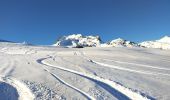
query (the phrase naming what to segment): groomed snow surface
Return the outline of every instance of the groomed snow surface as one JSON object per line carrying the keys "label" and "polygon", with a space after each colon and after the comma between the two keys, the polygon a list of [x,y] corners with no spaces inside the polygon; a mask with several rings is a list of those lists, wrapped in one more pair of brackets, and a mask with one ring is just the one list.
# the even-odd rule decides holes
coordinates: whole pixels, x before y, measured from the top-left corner
{"label": "groomed snow surface", "polygon": [[166,50],[137,48],[124,48],[114,47],[103,48],[99,47],[91,48],[68,48],[56,47],[34,46],[29,46],[10,43],[6,43],[4,44],[0,44],[0,64],[1,62],[0,71],[0,100],[132,100],[168,100],[170,97],[170,88],[169,90],[170,84],[170,51]]}

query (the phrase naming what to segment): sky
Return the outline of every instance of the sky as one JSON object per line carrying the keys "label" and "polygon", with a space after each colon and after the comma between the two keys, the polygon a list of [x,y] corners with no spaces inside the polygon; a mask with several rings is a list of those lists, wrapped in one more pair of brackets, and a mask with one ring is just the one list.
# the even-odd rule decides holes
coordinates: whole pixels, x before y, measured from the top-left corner
{"label": "sky", "polygon": [[147,40],[153,40],[158,39],[166,35],[170,35],[170,0],[0,0],[0,39],[8,40],[10,41],[21,42],[25,41],[29,43],[41,45],[49,45],[55,43],[58,38],[62,36],[76,33],[80,33],[84,35],[100,35],[103,41],[109,41],[116,38],[122,38],[136,42],[139,42]]}

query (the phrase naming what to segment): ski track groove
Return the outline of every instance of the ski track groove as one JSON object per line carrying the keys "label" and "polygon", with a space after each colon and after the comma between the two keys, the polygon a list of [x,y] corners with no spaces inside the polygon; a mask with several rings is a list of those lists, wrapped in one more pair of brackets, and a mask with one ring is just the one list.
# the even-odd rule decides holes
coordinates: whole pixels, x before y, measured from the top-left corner
{"label": "ski track groove", "polygon": [[7,64],[6,62],[4,66],[1,66],[0,71],[1,75],[5,76],[4,75],[5,70],[6,71],[9,66],[11,66],[11,61],[9,59]]}
{"label": "ski track groove", "polygon": [[[154,98],[147,96],[149,97],[144,96],[146,97],[143,96],[139,93],[137,93],[128,88],[124,87],[121,85],[116,83],[116,82],[106,79],[104,79],[100,77],[93,75],[85,73],[78,72],[74,70],[69,69],[54,65],[50,64],[44,61],[47,60],[49,58],[50,58],[52,57],[48,57],[46,58],[42,58],[36,61],[39,63],[50,67],[51,67],[59,69],[65,71],[78,75],[81,75],[79,76],[85,77],[89,79],[94,80],[99,82],[104,83],[104,84],[109,86],[116,90],[126,97],[133,100],[154,100]],[[115,96],[114,94],[113,96]]]}
{"label": "ski track groove", "polygon": [[120,66],[116,66],[112,65],[99,62],[91,60],[88,61],[92,61],[92,62],[101,66],[104,66],[110,68],[114,68],[115,69],[127,71],[137,73],[151,75],[155,75],[155,76],[159,75],[166,76],[170,77],[170,74],[158,73],[159,72],[155,73],[148,71],[144,71],[134,70],[127,68],[123,68]]}
{"label": "ski track groove", "polygon": [[10,76],[15,69],[16,65],[16,61],[14,60],[11,61],[9,58],[7,62],[9,63],[5,64],[5,66],[3,67],[1,67],[0,74],[1,72],[1,76],[5,77]]}
{"label": "ski track groove", "polygon": [[86,57],[84,52],[80,52],[81,56],[88,61],[101,66],[105,66],[106,67],[115,69],[120,70],[131,72],[136,73],[150,75],[155,75],[155,76],[159,75],[166,76],[170,77],[170,74],[158,73],[160,72],[155,73],[148,71],[143,71],[130,69],[128,68],[124,68],[120,66],[111,65],[109,64],[103,63],[93,60],[92,60],[87,57]]}
{"label": "ski track groove", "polygon": [[[14,89],[18,90],[16,91],[15,92],[18,96],[18,98],[16,97],[12,99],[27,100],[34,100],[35,96],[34,95],[28,87],[22,82],[14,78],[11,78],[10,76],[14,70],[15,70],[17,61],[14,59],[13,60],[9,59],[7,59],[9,60],[4,62],[6,62],[5,65],[6,66],[1,67],[0,70],[0,82],[5,82],[3,83],[7,85],[5,86],[9,86],[5,88],[8,88],[6,89],[14,87]],[[8,92],[9,91],[5,92],[8,94],[10,91]],[[11,98],[13,97],[8,97]]]}
{"label": "ski track groove", "polygon": [[4,71],[3,75],[6,77],[10,76],[15,69],[16,67],[16,61],[14,61],[16,60],[12,61],[11,65]]}
{"label": "ski track groove", "polygon": [[143,67],[156,69],[163,70],[165,70],[170,71],[170,69],[168,68],[162,68],[155,66],[148,65],[144,64],[135,63],[129,62],[120,61],[116,60],[106,59],[96,58],[99,59],[107,61],[110,61],[118,63],[126,64],[135,65]]}
{"label": "ski track groove", "polygon": [[[53,76],[55,78],[65,85],[73,89],[74,90],[75,90],[79,93],[86,97],[87,98],[89,99],[87,100],[97,100],[95,98],[91,96],[87,93],[73,86],[66,82],[62,79],[57,76],[57,75],[53,73],[49,70],[47,68],[43,67],[43,69]],[[46,65],[42,62],[42,60],[46,59],[45,58],[37,60],[37,62],[43,65],[48,66]]]}

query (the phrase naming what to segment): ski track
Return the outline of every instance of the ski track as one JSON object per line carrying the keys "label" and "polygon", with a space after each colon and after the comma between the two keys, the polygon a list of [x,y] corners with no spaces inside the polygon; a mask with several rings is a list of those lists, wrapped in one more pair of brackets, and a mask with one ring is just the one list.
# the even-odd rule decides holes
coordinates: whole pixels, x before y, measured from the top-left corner
{"label": "ski track", "polygon": [[[51,71],[44,67],[42,68],[49,73],[55,78],[65,85],[75,90],[84,96],[88,99],[91,100],[95,100],[95,98],[91,96],[87,93],[71,85],[60,78],[55,74],[51,72]],[[45,65],[45,64],[43,64],[42,60],[46,59],[44,58],[37,60],[38,63]],[[46,66],[47,66],[48,65],[46,65]]]}
{"label": "ski track", "polygon": [[8,59],[8,61],[6,61],[5,66],[1,67],[0,72],[0,82],[2,83],[1,87],[4,89],[6,89],[9,91],[2,90],[4,95],[8,95],[8,97],[0,97],[2,99],[6,99],[4,100],[8,99],[13,100],[11,99],[16,100],[34,100],[35,96],[34,98],[34,95],[25,84],[21,82],[14,78],[12,78],[10,77],[13,71],[15,70],[16,64],[17,63],[15,59],[13,60]]}
{"label": "ski track", "polygon": [[16,65],[16,61],[14,60],[15,61],[11,61],[10,67],[9,65],[4,71],[2,75],[5,77],[7,77],[11,75],[14,70],[15,70],[16,66],[15,63]]}
{"label": "ski track", "polygon": [[[170,77],[170,74],[158,73],[159,72],[155,73],[149,71],[145,71],[135,70],[127,68],[124,68],[120,66],[111,65],[109,64],[103,63],[93,60],[90,59],[86,57],[84,52],[80,52],[81,56],[85,59],[88,60],[88,61],[101,66],[105,66],[106,67],[115,69],[120,70],[127,71],[135,73],[143,74],[150,75],[154,75],[158,76],[159,75],[166,76]],[[165,69],[164,68],[164,70],[165,70]]]}
{"label": "ski track", "polygon": [[89,61],[99,65],[102,66],[104,66],[110,68],[114,68],[115,69],[127,71],[137,73],[150,75],[154,75],[159,76],[159,75],[166,76],[170,77],[170,74],[158,73],[159,72],[155,73],[148,71],[144,71],[134,70],[127,68],[123,68],[120,66],[116,66],[112,65],[99,62],[91,60],[89,60]]}
{"label": "ski track", "polygon": [[0,69],[0,75],[4,77],[10,76],[15,69],[16,65],[16,61],[14,60],[11,61],[9,58],[7,62],[4,67],[3,65]]}
{"label": "ski track", "polygon": [[8,67],[11,66],[11,61],[9,59],[7,64],[6,62],[3,66],[1,64],[0,70],[1,76],[6,76],[4,74]]}
{"label": "ski track", "polygon": [[101,59],[102,60],[114,62],[119,63],[126,64],[135,65],[143,67],[156,69],[163,70],[165,70],[170,71],[170,69],[166,68],[162,68],[155,66],[148,65],[144,64],[135,63],[129,62],[120,61],[116,60],[106,59],[97,58],[97,59]]}
{"label": "ski track", "polygon": [[[126,71],[136,73],[148,75],[157,75],[168,76],[169,78],[170,74],[159,73],[155,73],[148,71],[132,70],[134,69],[125,68],[120,66],[111,65],[103,63],[86,58],[88,57],[83,56],[83,58],[90,62],[101,66],[105,66],[105,67],[114,69]],[[153,69],[157,69],[159,68],[155,68]],[[65,60],[65,61],[69,62],[66,60]],[[99,59],[101,58],[96,58]],[[166,70],[165,68],[164,70]],[[170,70],[169,68],[168,70]],[[63,58],[62,57],[62,59],[63,59]],[[103,59],[102,58],[102,60],[103,60]],[[70,61],[70,63],[71,63],[71,62]],[[123,61],[123,63],[124,63],[124,62]],[[127,61],[127,63],[128,63],[128,62]],[[135,66],[135,63],[134,64]],[[141,65],[142,65],[142,64],[141,63]],[[144,66],[145,66],[145,65],[144,64]],[[149,65],[148,64],[148,66],[149,66]],[[147,66],[147,68],[148,68],[148,67]],[[150,68],[151,68],[151,67],[150,66]],[[160,67],[160,69],[161,69],[161,68]]]}
{"label": "ski track", "polygon": [[[115,91],[115,90],[119,92],[116,93],[120,93],[119,94],[112,95],[118,98],[119,100],[120,98],[120,96],[121,94],[121,99],[123,99],[122,96],[124,96],[124,99],[140,100],[150,100],[148,99],[154,100],[154,98],[147,96],[147,98],[145,94],[145,96],[143,96],[139,93],[135,92],[134,91],[119,84],[113,81],[106,79],[90,74],[78,72],[74,70],[69,69],[54,65],[50,64],[44,61],[46,60],[50,58],[51,57],[46,57],[48,58],[42,58],[36,61],[39,63],[50,67],[51,67],[59,69],[65,71],[75,74],[88,79],[95,80],[97,82],[103,83],[103,84],[108,86],[111,87],[112,91],[112,92]],[[110,93],[112,94],[114,93],[112,93]],[[117,95],[118,95],[119,95],[118,97]]]}

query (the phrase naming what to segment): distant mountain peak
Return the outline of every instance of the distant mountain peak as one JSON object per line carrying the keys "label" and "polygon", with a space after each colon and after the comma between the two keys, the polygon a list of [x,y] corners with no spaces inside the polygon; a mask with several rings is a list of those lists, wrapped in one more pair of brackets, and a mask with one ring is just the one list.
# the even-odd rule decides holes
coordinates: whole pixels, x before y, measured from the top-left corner
{"label": "distant mountain peak", "polygon": [[170,37],[169,36],[165,36],[163,37],[159,40],[157,40],[157,42],[168,43],[170,43]]}
{"label": "distant mountain peak", "polygon": [[123,42],[127,40],[120,38],[118,38],[111,41],[112,42]]}
{"label": "distant mountain peak", "polygon": [[65,36],[67,40],[68,39],[78,39],[83,37],[82,34],[73,34],[71,35]]}
{"label": "distant mountain peak", "polygon": [[0,42],[10,42],[12,41],[8,41],[6,40],[0,39]]}
{"label": "distant mountain peak", "polygon": [[169,36],[165,36],[161,38],[161,39],[153,41],[145,41],[139,44],[142,46],[148,48],[153,48],[166,49],[170,49],[170,37]]}
{"label": "distant mountain peak", "polygon": [[74,34],[66,36],[65,36],[58,40],[56,44],[54,44],[54,46],[58,46],[71,47],[95,47],[100,45],[101,41],[100,37],[98,36],[84,36],[81,34]]}
{"label": "distant mountain peak", "polygon": [[64,36],[57,41],[54,45],[55,46],[72,47],[138,47],[153,48],[166,49],[170,49],[170,36],[165,36],[159,39],[160,40],[150,41],[145,41],[141,43],[137,43],[130,41],[120,38],[115,39],[110,41],[111,42],[103,43],[99,36],[84,36],[81,34],[71,34],[73,35]]}
{"label": "distant mountain peak", "polygon": [[125,47],[138,47],[138,44],[134,42],[126,40],[121,38],[117,38],[117,39],[111,41],[110,44],[111,45],[115,46],[116,47],[120,47],[118,46]]}

